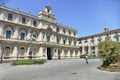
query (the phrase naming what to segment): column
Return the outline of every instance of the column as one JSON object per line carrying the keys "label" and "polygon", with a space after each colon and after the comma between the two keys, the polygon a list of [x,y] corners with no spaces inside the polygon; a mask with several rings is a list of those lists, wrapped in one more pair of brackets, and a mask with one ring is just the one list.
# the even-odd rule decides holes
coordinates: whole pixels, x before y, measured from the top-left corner
{"label": "column", "polygon": [[19,39],[19,27],[17,25],[15,28],[14,26],[14,31],[13,38],[15,39]]}
{"label": "column", "polygon": [[64,53],[65,55],[64,49],[62,49],[61,53],[60,57],[61,55],[61,59],[65,57]]}
{"label": "column", "polygon": [[88,46],[88,55],[90,56],[92,54],[91,51],[91,46]]}
{"label": "column", "polygon": [[75,50],[73,50],[73,55],[72,55],[74,59],[76,57],[75,52]]}
{"label": "column", "polygon": [[[39,55],[40,57],[40,59],[47,59],[47,53],[46,49],[47,51],[46,47],[44,47],[40,46],[39,49],[38,57]],[[43,51],[44,48],[45,51]]]}
{"label": "column", "polygon": [[58,59],[58,48],[53,48],[53,52],[52,50],[53,54],[53,59]]}
{"label": "column", "polygon": [[70,58],[70,50],[68,50],[67,57]]}
{"label": "column", "polygon": [[42,41],[43,37],[42,31],[41,33],[40,31],[38,37],[37,41]]}
{"label": "column", "polygon": [[85,51],[85,47],[83,45],[82,50],[82,55],[86,54]]}
{"label": "column", "polygon": [[61,36],[60,44],[63,44],[63,37]]}
{"label": "column", "polygon": [[80,58],[80,54],[81,56],[80,51],[78,48],[78,53],[77,57]]}
{"label": "column", "polygon": [[67,37],[66,42],[66,44],[69,45],[69,39]]}
{"label": "column", "polygon": [[[44,40],[42,40],[46,42],[47,40],[47,34],[45,32]],[[51,40],[50,39],[50,41],[51,41]]]}
{"label": "column", "polygon": [[30,40],[31,30],[30,28],[27,33],[27,40]]}
{"label": "column", "polygon": [[98,56],[98,51],[99,51],[97,46],[95,46],[95,55]]}
{"label": "column", "polygon": [[4,29],[5,25],[2,23],[0,23],[0,37],[4,37]]}
{"label": "column", "polygon": [[12,54],[13,60],[17,60],[18,54],[18,46],[16,42],[13,49],[13,56]]}

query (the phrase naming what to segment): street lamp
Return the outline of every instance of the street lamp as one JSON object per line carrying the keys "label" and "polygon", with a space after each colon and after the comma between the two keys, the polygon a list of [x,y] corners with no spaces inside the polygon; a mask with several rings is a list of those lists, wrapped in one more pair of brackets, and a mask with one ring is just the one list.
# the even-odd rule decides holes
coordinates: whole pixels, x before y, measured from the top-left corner
{"label": "street lamp", "polygon": [[[1,49],[0,52],[1,56],[0,63],[4,62],[3,61],[3,53]],[[1,40],[0,42],[0,50],[1,48]]]}
{"label": "street lamp", "polygon": [[29,59],[32,59],[32,53],[31,49],[32,43],[32,38],[33,34],[34,33],[30,32],[30,40],[29,51]]}

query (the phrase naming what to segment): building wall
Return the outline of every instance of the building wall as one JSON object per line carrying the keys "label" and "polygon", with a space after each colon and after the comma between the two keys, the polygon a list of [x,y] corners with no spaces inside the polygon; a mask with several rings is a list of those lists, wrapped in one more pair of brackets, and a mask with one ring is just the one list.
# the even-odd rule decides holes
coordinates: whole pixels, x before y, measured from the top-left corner
{"label": "building wall", "polygon": [[[32,58],[39,59],[47,59],[48,56],[47,51],[49,47],[51,50],[51,54],[53,59],[64,58],[79,58],[80,54],[79,49],[79,44],[76,30],[57,23],[56,24],[55,17],[52,13],[46,12],[45,13],[46,9],[45,7],[45,11],[41,11],[40,10],[38,18],[30,14],[21,12],[21,11],[8,8],[4,6],[0,6],[0,46],[0,51],[1,56],[3,53],[3,59],[6,60],[26,59],[30,58],[32,55]],[[22,23],[22,19],[24,16],[25,20],[26,18],[25,23]],[[7,18],[10,17],[7,15],[12,15],[12,19]],[[36,22],[36,25],[34,25],[34,22]],[[30,54],[30,51],[32,51],[32,54]],[[9,53],[9,55],[6,55],[6,53]],[[50,41],[48,41],[49,39],[47,38],[50,38]],[[66,51],[66,53],[63,52]],[[65,45],[64,43],[65,40]]]}
{"label": "building wall", "polygon": [[114,30],[109,30],[102,33],[97,34],[84,37],[80,38],[79,39],[80,52],[83,56],[83,54],[88,54],[90,56],[95,56],[99,55],[99,52],[97,47],[98,43],[102,42],[103,41],[108,39],[114,41],[120,42],[120,30],[118,29]]}

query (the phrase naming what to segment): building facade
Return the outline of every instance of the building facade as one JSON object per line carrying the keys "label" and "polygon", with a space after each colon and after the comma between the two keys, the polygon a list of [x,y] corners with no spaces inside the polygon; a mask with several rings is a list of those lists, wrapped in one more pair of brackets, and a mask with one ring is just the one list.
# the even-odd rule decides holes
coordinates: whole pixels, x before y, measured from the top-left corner
{"label": "building facade", "polygon": [[99,55],[98,46],[97,48],[98,43],[99,43],[105,40],[110,40],[120,42],[120,29],[113,30],[109,30],[107,27],[106,25],[104,28],[104,32],[102,33],[97,34],[93,35],[91,35],[79,38],[80,52],[80,54],[84,55],[82,54],[88,54],[90,56],[95,56]]}
{"label": "building facade", "polygon": [[76,30],[70,27],[67,27],[61,24],[56,23],[56,18],[54,14],[53,16],[52,9],[49,5],[45,6],[45,8],[43,11],[39,11],[38,16],[34,16],[29,13],[25,13],[18,10],[20,9],[12,9],[7,7],[3,5],[1,5],[0,8],[0,55],[1,55],[0,57],[3,57],[3,60],[13,60],[20,59],[18,60],[25,59],[46,59],[50,60],[53,59],[72,58],[79,58],[80,55],[79,44]]}

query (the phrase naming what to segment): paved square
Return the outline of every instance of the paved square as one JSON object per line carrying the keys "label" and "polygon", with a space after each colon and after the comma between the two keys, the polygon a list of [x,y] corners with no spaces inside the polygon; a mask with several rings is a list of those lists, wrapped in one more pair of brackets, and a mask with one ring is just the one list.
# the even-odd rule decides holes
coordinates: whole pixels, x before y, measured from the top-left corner
{"label": "paved square", "polygon": [[102,71],[97,69],[96,67],[100,65],[101,63],[101,61],[97,59],[89,60],[89,64],[85,64],[85,60],[83,59],[66,59],[64,60],[55,60],[49,61],[45,64],[41,65],[32,65],[26,66],[28,65],[22,66],[12,66],[7,63],[1,64],[0,65],[0,80],[120,80],[120,72],[112,72],[114,73]]}

